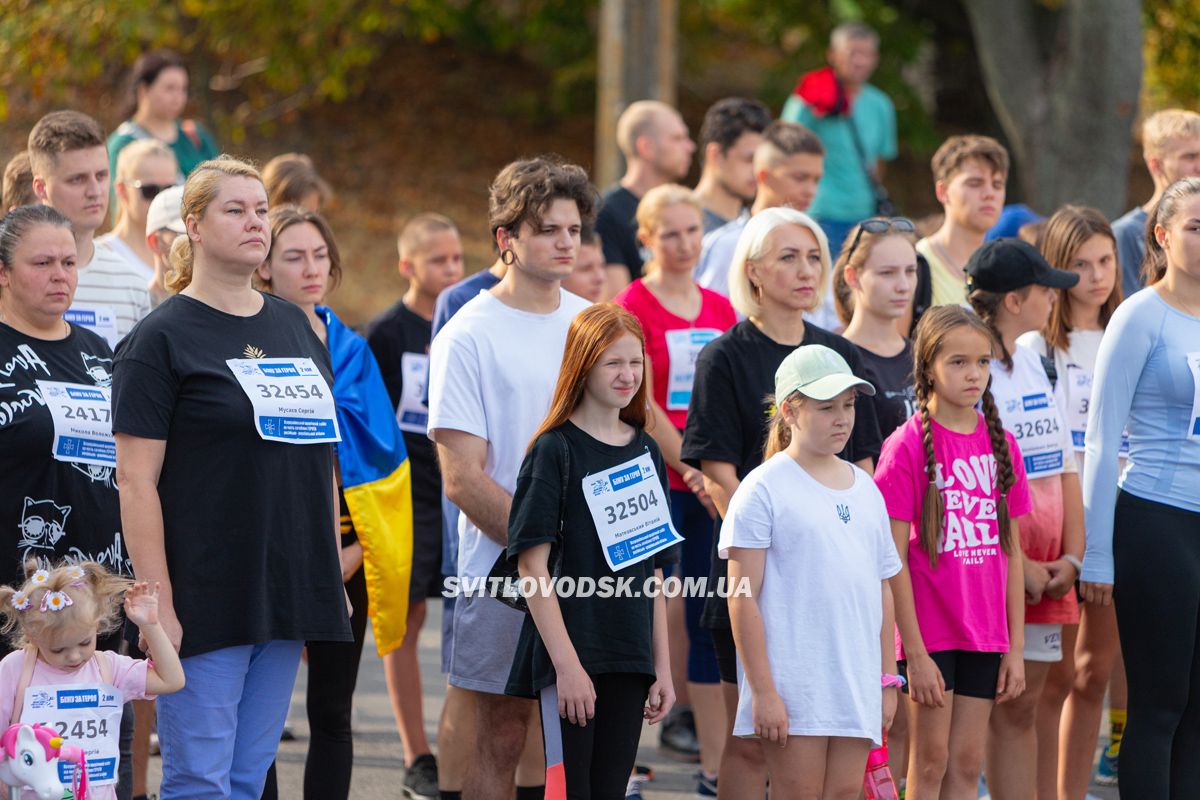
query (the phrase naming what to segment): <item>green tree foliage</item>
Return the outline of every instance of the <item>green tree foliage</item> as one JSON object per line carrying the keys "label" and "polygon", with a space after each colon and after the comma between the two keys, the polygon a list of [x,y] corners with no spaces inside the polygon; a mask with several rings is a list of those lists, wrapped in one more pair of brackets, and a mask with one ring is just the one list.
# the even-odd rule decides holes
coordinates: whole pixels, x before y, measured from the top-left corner
{"label": "green tree foliage", "polygon": [[[0,120],[21,103],[63,103],[100,92],[115,116],[122,104],[118,89],[129,65],[144,48],[171,47],[188,55],[195,83],[214,89],[218,107],[203,110],[234,133],[248,125],[268,124],[284,112],[313,102],[340,101],[359,92],[370,77],[372,65],[405,40],[454,41],[457,46],[493,53],[513,53],[546,69],[552,78],[546,86],[518,87],[497,101],[517,104],[522,111],[543,114],[586,110],[594,100],[598,0],[257,0],[251,4],[232,0],[54,0],[0,0]],[[888,41],[877,82],[897,100],[906,142],[929,136],[928,118],[901,71],[920,54],[927,31],[883,0],[835,0],[827,5],[786,0],[696,0],[681,3],[681,57],[685,67],[710,63],[734,45],[777,49],[784,56],[763,62],[760,93],[778,110],[799,72],[821,65],[829,31],[840,21],[860,18],[878,28]]]}
{"label": "green tree foliage", "polygon": [[1171,106],[1179,106],[1196,109],[1200,104],[1200,84],[1196,83],[1200,71],[1200,2],[1196,0],[1146,0],[1143,7],[1145,37],[1144,56],[1147,69],[1144,82],[1143,107],[1150,111]]}

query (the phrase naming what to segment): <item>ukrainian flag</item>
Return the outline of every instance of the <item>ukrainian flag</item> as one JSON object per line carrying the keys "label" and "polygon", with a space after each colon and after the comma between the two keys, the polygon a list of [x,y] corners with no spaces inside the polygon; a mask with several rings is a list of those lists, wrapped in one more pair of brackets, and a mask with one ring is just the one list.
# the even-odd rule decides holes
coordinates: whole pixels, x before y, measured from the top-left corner
{"label": "ukrainian flag", "polygon": [[318,306],[315,311],[325,323],[334,376],[333,392],[341,438],[337,448],[344,498],[364,553],[364,569],[374,637],[380,656],[399,648],[405,634],[413,545],[413,529],[410,462],[380,370],[365,340],[342,323],[330,309]]}

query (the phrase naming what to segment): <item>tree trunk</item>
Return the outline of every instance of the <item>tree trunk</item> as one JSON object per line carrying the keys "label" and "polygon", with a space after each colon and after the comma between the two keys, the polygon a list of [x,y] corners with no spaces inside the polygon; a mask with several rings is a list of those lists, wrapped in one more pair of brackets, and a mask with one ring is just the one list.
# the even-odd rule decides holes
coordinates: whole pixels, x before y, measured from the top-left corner
{"label": "tree trunk", "polygon": [[676,101],[678,0],[602,0],[600,15],[598,87],[595,139],[596,149],[593,179],[598,186],[605,187],[617,181],[624,170],[623,158],[615,142],[616,124],[621,113],[634,101],[653,98],[674,106]]}
{"label": "tree trunk", "polygon": [[1014,161],[1031,205],[1047,215],[1066,202],[1093,205],[1112,218],[1125,211],[1132,126],[1137,110],[1142,71],[1141,10],[1139,0],[1065,0],[1055,12],[1034,0],[963,0],[973,31],[989,97],[1014,148]]}

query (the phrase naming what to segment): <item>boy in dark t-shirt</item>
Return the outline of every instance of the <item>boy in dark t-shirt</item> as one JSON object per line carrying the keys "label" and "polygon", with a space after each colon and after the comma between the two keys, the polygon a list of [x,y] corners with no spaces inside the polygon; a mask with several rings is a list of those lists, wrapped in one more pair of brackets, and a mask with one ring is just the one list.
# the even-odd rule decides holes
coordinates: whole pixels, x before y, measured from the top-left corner
{"label": "boy in dark t-shirt", "polygon": [[414,530],[413,561],[407,631],[402,647],[385,657],[385,665],[404,751],[406,769],[405,786],[414,797],[437,795],[437,764],[425,735],[417,643],[426,612],[426,598],[440,596],[442,580],[442,535],[441,478],[432,442],[427,438],[426,382],[435,303],[439,293],[459,280],[463,273],[462,248],[457,228],[450,219],[436,214],[421,214],[406,224],[399,237],[399,272],[410,283],[402,299],[370,322],[367,340],[377,360],[406,442],[412,473]]}

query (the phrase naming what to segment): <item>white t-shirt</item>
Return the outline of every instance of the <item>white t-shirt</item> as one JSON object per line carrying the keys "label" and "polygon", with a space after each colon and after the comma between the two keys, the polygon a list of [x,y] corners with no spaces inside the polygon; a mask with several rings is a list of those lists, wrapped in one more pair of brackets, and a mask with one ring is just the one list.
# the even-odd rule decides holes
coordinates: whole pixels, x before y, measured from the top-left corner
{"label": "white t-shirt", "polygon": [[147,279],[142,277],[128,262],[109,246],[96,241],[92,261],[78,269],[78,282],[72,305],[67,317],[70,321],[88,328],[105,337],[112,347],[131,330],[135,323],[147,315],[151,308]]}
{"label": "white t-shirt", "polygon": [[125,260],[127,264],[144,277],[147,284],[154,278],[154,268],[152,264],[148,264],[135,252],[130,248],[128,244],[114,233],[114,231],[95,238],[94,242],[98,245],[103,244]]}
{"label": "white t-shirt", "polygon": [[[1100,330],[1071,331],[1068,335],[1069,346],[1066,351],[1055,349],[1053,355],[1058,378],[1055,387],[1055,395],[1058,401],[1060,411],[1069,430],[1080,471],[1084,463],[1084,442],[1092,391],[1095,364],[1104,332]],[[1018,338],[1018,343],[1040,354],[1045,354],[1047,350],[1045,339],[1039,332],[1029,332]],[[1128,451],[1127,437],[1121,445],[1121,460],[1123,465]]]}
{"label": "white t-shirt", "polygon": [[[816,481],[784,451],[752,471],[735,492],[719,533],[720,556],[727,559],[729,547],[766,549],[763,580],[757,599],[764,626],[768,658],[775,685],[787,708],[789,735],[864,737],[880,745],[882,726],[881,654],[882,582],[900,572],[901,563],[894,544],[884,499],[869,475],[853,465],[854,484],[846,490],[834,490]],[[738,668],[739,699],[733,735],[746,737],[754,733],[751,690],[739,659]]]}
{"label": "white t-shirt", "polygon": [[[1068,457],[1074,452],[1069,428],[1061,412],[1060,402],[1047,374],[1039,353],[1019,343],[1012,354],[1013,368],[1009,372],[999,359],[993,359],[991,366],[991,391],[1004,428],[1012,433],[1020,448],[1029,480],[1079,471],[1076,459]],[[1063,376],[1060,372],[1056,384],[1061,384]]]}
{"label": "white t-shirt", "polygon": [[[576,315],[590,305],[587,301],[562,289],[559,308],[551,314],[536,314],[512,308],[485,290],[464,305],[436,336],[430,350],[428,429],[455,429],[483,438],[489,444],[485,467],[487,475],[510,494],[515,490],[516,478],[532,436],[548,412],[560,370],[569,325]],[[480,531],[464,512],[459,518],[458,577],[487,576],[501,550],[500,545]]]}

